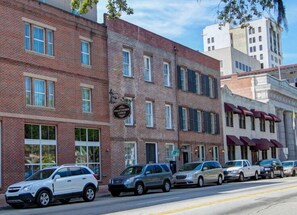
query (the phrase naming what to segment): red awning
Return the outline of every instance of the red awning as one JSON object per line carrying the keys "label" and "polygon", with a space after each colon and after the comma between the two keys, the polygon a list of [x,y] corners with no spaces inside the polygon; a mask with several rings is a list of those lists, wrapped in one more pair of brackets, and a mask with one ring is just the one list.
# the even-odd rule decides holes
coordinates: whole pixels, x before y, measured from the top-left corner
{"label": "red awning", "polygon": [[271,139],[270,142],[275,145],[276,148],[283,148],[283,145],[281,143],[274,139]]}
{"label": "red awning", "polygon": [[238,108],[242,113],[243,114],[247,116],[254,116],[253,112],[252,112],[248,109],[242,106],[238,106]]}
{"label": "red awning", "polygon": [[251,110],[253,113],[255,118],[261,118],[267,120],[273,120],[273,118],[271,116],[264,112],[262,111],[258,111],[253,109]]}
{"label": "red awning", "polygon": [[224,106],[225,112],[232,112],[236,114],[241,114],[241,112],[235,105],[228,103],[224,103]]}
{"label": "red awning", "polygon": [[240,146],[245,144],[235,136],[233,135],[228,135],[226,136],[227,138],[227,145],[236,145]]}
{"label": "red awning", "polygon": [[240,139],[245,145],[250,146],[256,146],[256,143],[254,142],[249,138],[245,136],[240,136]]}
{"label": "red awning", "polygon": [[255,144],[257,145],[253,147],[254,149],[259,150],[269,150],[270,147],[275,147],[274,144],[271,143],[268,139],[262,138],[260,139],[253,139],[253,142],[257,143]]}
{"label": "red awning", "polygon": [[277,116],[273,114],[270,114],[268,115],[272,117],[273,121],[277,122],[281,122],[281,119]]}

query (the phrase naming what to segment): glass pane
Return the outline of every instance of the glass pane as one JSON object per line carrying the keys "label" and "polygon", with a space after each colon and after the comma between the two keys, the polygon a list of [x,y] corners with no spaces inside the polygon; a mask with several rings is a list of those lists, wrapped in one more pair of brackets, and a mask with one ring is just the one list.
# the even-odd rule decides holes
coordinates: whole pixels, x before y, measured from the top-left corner
{"label": "glass pane", "polygon": [[42,163],[45,164],[56,164],[56,146],[54,145],[43,145],[42,148]]}
{"label": "glass pane", "polygon": [[89,164],[88,166],[94,173],[98,175],[99,179],[101,179],[100,170],[100,164]]}
{"label": "glass pane", "polygon": [[25,147],[25,164],[39,164],[40,162],[40,145],[32,145],[26,144]]}
{"label": "glass pane", "polygon": [[94,130],[92,129],[88,129],[88,141],[94,141],[94,134],[93,136]]}
{"label": "glass pane", "polygon": [[40,138],[39,131],[40,133],[39,129],[39,125],[31,125],[31,130],[32,128],[31,133],[31,139],[39,139]]}
{"label": "glass pane", "polygon": [[100,151],[99,146],[90,146],[92,147],[88,147],[88,151],[89,155],[88,154],[89,160],[89,162],[98,162],[100,161],[99,152]]}
{"label": "glass pane", "polygon": [[95,129],[94,130],[94,141],[99,142],[99,130]]}
{"label": "glass pane", "polygon": [[86,129],[81,128],[81,135],[80,133],[81,137],[80,141],[86,141]]}
{"label": "glass pane", "polygon": [[85,146],[76,146],[75,149],[75,153],[76,163],[81,163],[81,164],[85,163],[86,165],[87,161],[87,147]]}
{"label": "glass pane", "polygon": [[56,126],[48,126],[49,132],[49,140],[55,140],[56,139],[56,135],[55,132],[56,134],[55,129],[56,131],[55,127]]}
{"label": "glass pane", "polygon": [[30,50],[30,25],[27,23],[26,22],[24,27],[25,39],[25,49]]}
{"label": "glass pane", "polygon": [[48,140],[49,138],[48,134],[49,130],[48,132],[48,126],[41,126],[41,132],[42,136],[41,139]]}
{"label": "glass pane", "polygon": [[81,140],[80,137],[80,128],[75,128],[75,141],[80,141]]}
{"label": "glass pane", "polygon": [[31,132],[32,128],[31,130],[31,125],[25,124],[25,139],[31,139]]}
{"label": "glass pane", "polygon": [[25,179],[27,178],[39,170],[40,170],[40,165],[25,165]]}

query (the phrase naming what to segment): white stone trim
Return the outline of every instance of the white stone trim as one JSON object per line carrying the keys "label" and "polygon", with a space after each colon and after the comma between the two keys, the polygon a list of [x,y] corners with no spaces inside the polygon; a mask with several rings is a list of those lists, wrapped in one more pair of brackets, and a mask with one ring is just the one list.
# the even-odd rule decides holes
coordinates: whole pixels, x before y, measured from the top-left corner
{"label": "white stone trim", "polygon": [[50,81],[57,82],[57,78],[50,77],[41,75],[39,75],[31,73],[24,72],[23,75],[23,76],[39,79],[46,80]]}
{"label": "white stone trim", "polygon": [[56,27],[51,26],[47,24],[46,24],[36,21],[23,17],[22,16],[22,21],[32,24],[48,29],[55,31],[56,31]]}
{"label": "white stone trim", "polygon": [[87,88],[94,89],[94,85],[92,85],[81,83],[80,86],[83,87]]}
{"label": "white stone trim", "polygon": [[79,36],[79,39],[89,42],[91,42],[92,44],[93,40],[91,39],[83,36]]}
{"label": "white stone trim", "polygon": [[0,116],[5,117],[17,118],[28,119],[37,120],[52,121],[70,123],[86,124],[95,125],[110,126],[110,123],[104,122],[93,121],[87,120],[82,120],[72,119],[53,117],[40,116],[23,114],[18,114],[10,113],[0,112]]}

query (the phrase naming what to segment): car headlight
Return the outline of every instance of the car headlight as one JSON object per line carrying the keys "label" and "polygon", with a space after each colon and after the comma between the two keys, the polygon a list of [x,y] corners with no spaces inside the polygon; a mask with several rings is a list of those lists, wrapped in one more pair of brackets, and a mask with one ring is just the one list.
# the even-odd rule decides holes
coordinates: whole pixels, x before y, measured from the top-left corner
{"label": "car headlight", "polygon": [[232,174],[236,174],[239,173],[239,170],[232,170],[231,172]]}
{"label": "car headlight", "polygon": [[130,184],[134,182],[134,177],[128,179],[123,183],[126,185]]}
{"label": "car headlight", "polygon": [[195,178],[199,175],[196,173],[190,173],[186,176],[189,178]]}
{"label": "car headlight", "polygon": [[26,191],[30,191],[32,189],[33,185],[27,185],[23,187],[23,190]]}
{"label": "car headlight", "polygon": [[270,168],[264,168],[265,171],[270,171]]}

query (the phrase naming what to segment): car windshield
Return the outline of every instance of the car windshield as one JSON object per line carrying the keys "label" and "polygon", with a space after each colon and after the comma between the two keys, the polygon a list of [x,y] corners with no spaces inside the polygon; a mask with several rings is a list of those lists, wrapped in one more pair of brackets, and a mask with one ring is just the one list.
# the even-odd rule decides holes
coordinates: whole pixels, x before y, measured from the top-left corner
{"label": "car windshield", "polygon": [[288,167],[293,166],[293,162],[282,162],[282,164],[284,167]]}
{"label": "car windshield", "polygon": [[240,161],[228,161],[230,162],[226,162],[224,166],[224,168],[233,167],[241,167],[242,166],[242,162]]}
{"label": "car windshield", "polygon": [[255,164],[258,165],[262,166],[265,165],[271,165],[271,162],[273,161],[269,160],[261,160],[263,161],[259,161]]}
{"label": "car windshield", "polygon": [[201,170],[202,164],[203,163],[187,163],[183,165],[179,170],[180,171],[186,171],[197,170]]}
{"label": "car windshield", "polygon": [[133,166],[126,168],[120,175],[124,176],[137,175],[141,173],[143,169],[143,166]]}
{"label": "car windshield", "polygon": [[35,173],[26,179],[26,181],[39,180],[41,180],[49,178],[56,169],[57,168],[52,168],[50,169],[46,169],[40,170]]}

